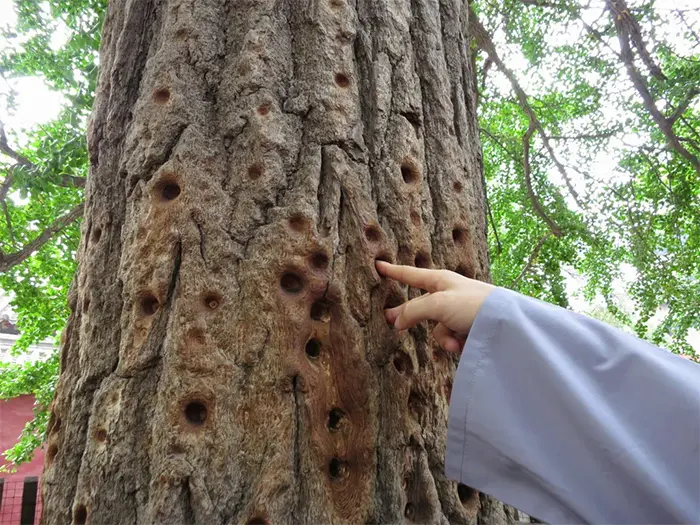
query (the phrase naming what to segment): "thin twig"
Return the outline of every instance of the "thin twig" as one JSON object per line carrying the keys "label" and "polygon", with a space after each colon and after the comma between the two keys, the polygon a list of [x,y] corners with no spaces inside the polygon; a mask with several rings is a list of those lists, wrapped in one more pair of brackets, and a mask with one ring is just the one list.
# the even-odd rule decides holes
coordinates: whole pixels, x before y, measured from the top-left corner
{"label": "thin twig", "polygon": [[536,245],[533,250],[524,267],[516,278],[512,282],[508,288],[514,288],[526,275],[530,270],[535,263],[540,251],[547,240],[552,233],[548,232],[541,237]]}

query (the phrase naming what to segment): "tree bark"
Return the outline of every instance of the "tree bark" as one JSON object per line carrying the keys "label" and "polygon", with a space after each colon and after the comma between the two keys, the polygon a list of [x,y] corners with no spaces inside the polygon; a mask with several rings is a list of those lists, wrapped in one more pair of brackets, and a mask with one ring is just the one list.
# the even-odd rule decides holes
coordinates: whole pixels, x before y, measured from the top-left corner
{"label": "tree bark", "polygon": [[483,186],[473,78],[468,43],[468,8],[462,0],[111,0],[104,25],[98,92],[88,134],[90,164],[79,268],[69,300],[72,312],[61,349],[61,370],[50,421],[43,489],[43,524],[434,523],[475,523],[496,523],[511,520],[509,509],[445,478],[443,471],[448,402],[456,359],[441,352],[424,325],[400,335],[387,326],[381,309],[421,293],[380,279],[373,266],[376,257],[424,267],[445,267],[479,279],[488,279]]}

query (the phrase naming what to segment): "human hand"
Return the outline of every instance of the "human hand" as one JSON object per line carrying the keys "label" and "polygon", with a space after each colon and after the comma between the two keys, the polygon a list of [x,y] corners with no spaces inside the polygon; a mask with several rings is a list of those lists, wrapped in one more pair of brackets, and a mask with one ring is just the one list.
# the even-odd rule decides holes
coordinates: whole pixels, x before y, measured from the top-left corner
{"label": "human hand", "polygon": [[425,320],[432,320],[438,323],[433,332],[434,337],[442,348],[447,351],[457,352],[461,350],[479,309],[486,297],[496,288],[492,285],[468,278],[447,270],[435,270],[396,265],[377,260],[376,266],[379,273],[384,276],[429,292],[402,304],[397,307],[385,310],[386,320],[399,330],[405,330]]}

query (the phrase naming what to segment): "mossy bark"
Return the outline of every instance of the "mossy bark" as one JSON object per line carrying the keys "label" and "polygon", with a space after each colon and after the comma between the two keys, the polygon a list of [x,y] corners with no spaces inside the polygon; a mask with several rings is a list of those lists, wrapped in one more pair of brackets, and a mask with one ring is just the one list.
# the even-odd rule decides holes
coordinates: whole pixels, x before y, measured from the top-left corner
{"label": "mossy bark", "polygon": [[446,267],[483,280],[488,276],[483,187],[465,2],[451,0],[111,0],[105,21],[97,98],[89,129],[90,168],[79,269],[70,301],[72,312],[61,351],[61,372],[51,417],[43,489],[45,524],[441,523],[486,523],[509,521],[508,510],[445,478],[443,471],[447,410],[456,359],[441,352],[424,325],[399,335],[385,324],[382,308],[421,293],[380,279],[373,266],[376,257],[426,267]]}

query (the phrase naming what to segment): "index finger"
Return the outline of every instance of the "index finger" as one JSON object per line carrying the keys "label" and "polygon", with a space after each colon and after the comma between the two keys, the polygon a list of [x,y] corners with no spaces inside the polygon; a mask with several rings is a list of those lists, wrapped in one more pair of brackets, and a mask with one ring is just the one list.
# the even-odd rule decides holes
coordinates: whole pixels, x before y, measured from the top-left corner
{"label": "index finger", "polygon": [[452,287],[452,281],[449,277],[450,274],[444,270],[434,270],[402,265],[397,265],[377,260],[376,265],[377,269],[380,274],[416,288],[420,288],[429,292],[443,291]]}

